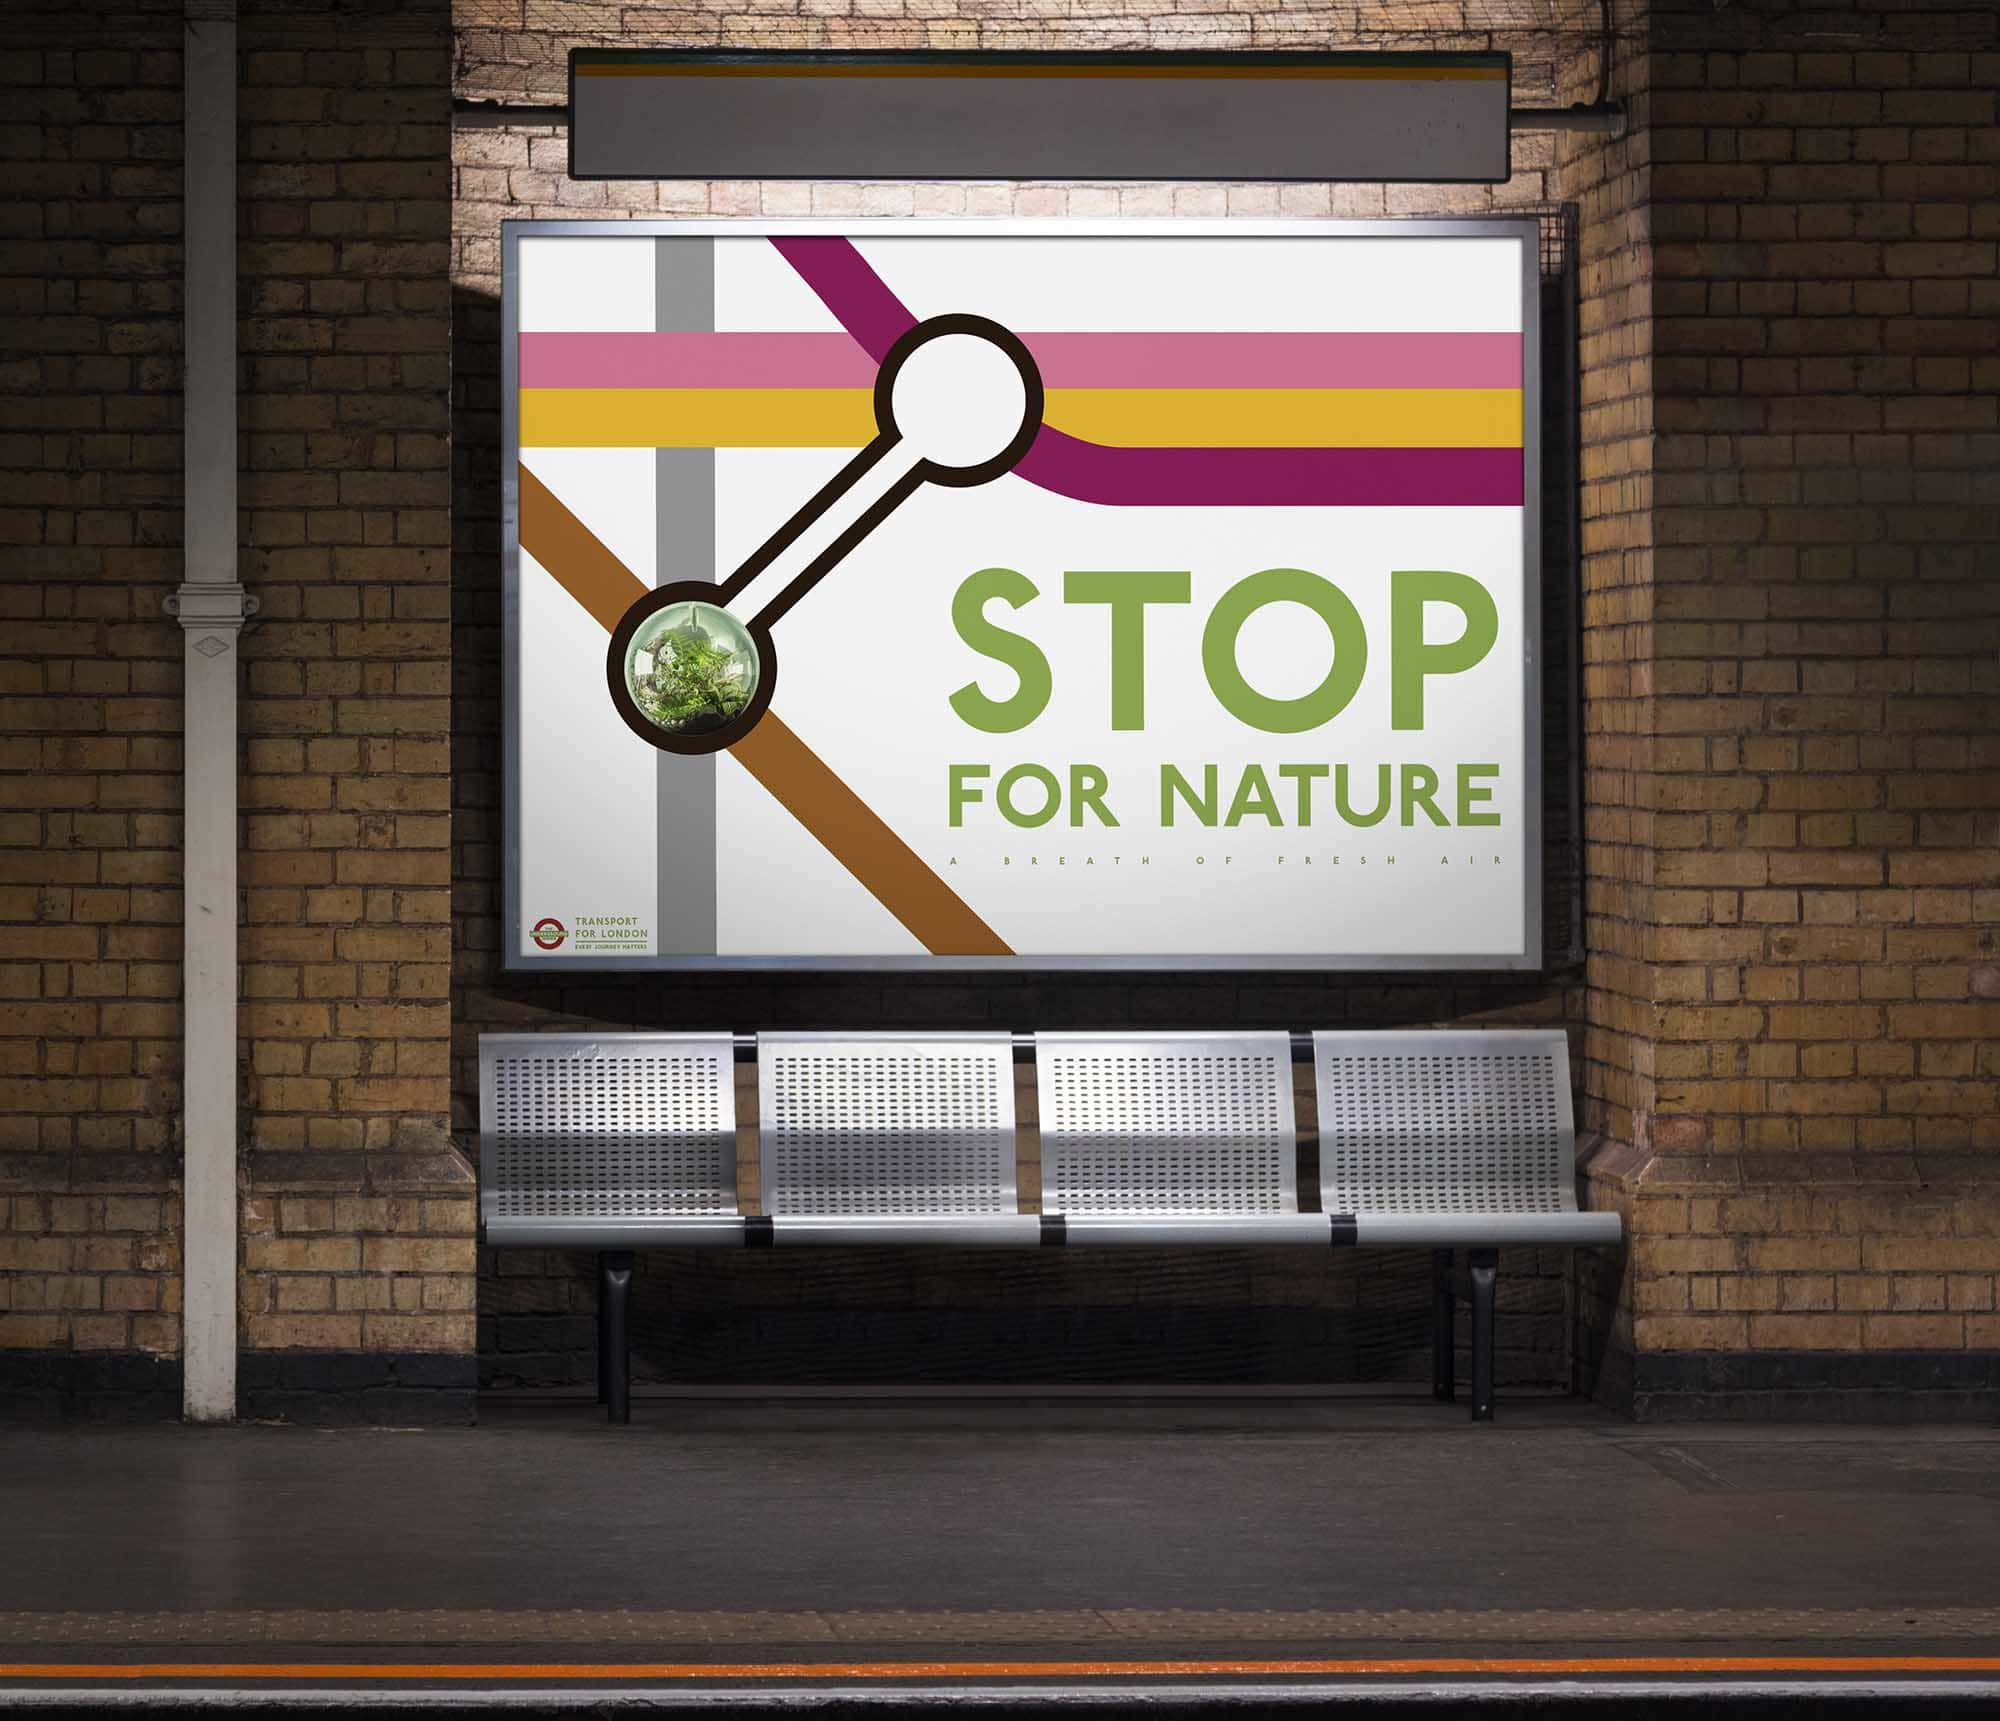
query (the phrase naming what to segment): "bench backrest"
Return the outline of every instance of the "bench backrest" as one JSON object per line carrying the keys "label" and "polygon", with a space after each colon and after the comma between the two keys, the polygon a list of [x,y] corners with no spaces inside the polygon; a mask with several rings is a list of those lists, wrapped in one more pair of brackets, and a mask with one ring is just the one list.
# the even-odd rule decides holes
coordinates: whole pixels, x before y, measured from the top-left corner
{"label": "bench backrest", "polygon": [[1559,1030],[1424,1031],[1376,1032],[1323,1031],[1313,1034],[1323,1209],[1331,1213],[1516,1213],[1574,1211],[1574,1135],[1566,1038]]}
{"label": "bench backrest", "polygon": [[606,1217],[629,1219],[736,1211],[736,1114],[731,1037],[724,1034],[482,1035],[480,1039],[481,1192],[488,1221]]}
{"label": "bench backrest", "polygon": [[1001,1031],[960,1034],[765,1033],[758,1040],[762,1205],[765,1213],[912,1215],[1016,1212],[1015,1127],[1011,1034]]}
{"label": "bench backrest", "polygon": [[1295,1128],[1290,1039],[1283,1031],[1194,1035],[1166,1033],[1041,1033],[1035,1038],[1044,1213],[1223,1214],[1296,1211]]}

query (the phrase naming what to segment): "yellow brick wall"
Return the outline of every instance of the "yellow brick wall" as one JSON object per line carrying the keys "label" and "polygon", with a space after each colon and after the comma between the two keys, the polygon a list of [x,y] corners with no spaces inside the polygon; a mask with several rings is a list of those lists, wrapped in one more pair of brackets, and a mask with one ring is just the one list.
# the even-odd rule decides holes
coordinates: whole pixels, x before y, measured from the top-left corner
{"label": "yellow brick wall", "polygon": [[441,0],[353,17],[284,3],[245,11],[240,27],[246,462],[244,579],[262,606],[244,640],[243,1034],[247,1059],[241,1310],[246,1349],[470,1354],[474,1217],[468,1168],[450,1141],[450,559],[449,10]]}
{"label": "yellow brick wall", "polygon": [[174,1194],[179,1051],[180,629],[160,609],[179,578],[179,135],[181,104],[178,19],[107,11],[95,18],[10,16],[0,72],[8,164],[0,176],[0,998],[0,1349],[177,1350],[178,1220]]}
{"label": "yellow brick wall", "polygon": [[[1990,507],[2000,428],[1997,46],[1990,9],[1963,7],[1908,21],[1854,7],[1849,31],[1800,15],[1724,15],[1675,0],[1651,7],[1641,77],[1646,123],[1628,239],[1645,322],[1650,402],[1642,461],[1596,451],[1594,586],[1630,575],[1624,595],[1598,599],[1604,626],[1592,670],[1592,1043],[1631,1075],[1604,1088],[1596,1199],[1626,1211],[1635,1238],[1627,1260],[1587,1271],[1585,1293],[1663,1409],[1703,1390],[1701,1371],[1645,1361],[1697,1354],[1992,1352],[2000,1230],[2000,582]],[[1803,1365],[1726,1376],[1824,1384],[1835,1410],[1846,1372]],[[1878,1373],[1923,1385],[1922,1364]]]}
{"label": "yellow brick wall", "polygon": [[[359,16],[280,0],[242,10],[239,112],[242,577],[262,606],[241,640],[243,1345],[247,1347],[470,1354],[473,1217],[469,1171],[449,1138],[449,11],[439,0]],[[0,1350],[179,1351],[180,627],[161,612],[180,570],[180,14],[101,4],[10,14],[5,83],[10,167],[0,179],[0,546],[8,577],[0,583]]]}
{"label": "yellow brick wall", "polygon": [[[1567,1020],[1577,1040],[1591,1199],[1628,1215],[1631,1248],[1578,1262],[1577,1303],[1593,1350],[1640,1400],[1693,1392],[1665,1358],[1993,1351],[2000,1226],[2000,579],[1990,526],[2000,439],[2000,161],[1992,10],[1791,12],[1670,0],[1619,7],[1614,90],[1633,116],[1624,138],[1521,136],[1506,188],[571,184],[553,131],[450,129],[452,95],[557,103],[570,44],[934,47],[1509,47],[1524,105],[1595,95],[1595,8],[1531,16],[1509,6],[1166,10],[1147,2],[786,0],[753,9],[472,0],[360,14],[273,3],[243,15],[244,576],[264,606],[244,641],[244,1340],[253,1350],[471,1353],[472,1187],[450,1131],[467,1127],[472,1040],[483,1025],[659,1022],[698,1005],[736,1023],[972,1017],[1163,1020]],[[682,214],[1375,214],[1513,207],[1559,197],[1579,205],[1589,964],[1580,985],[1095,984],[989,993],[961,985],[723,983],[693,999],[649,982],[564,990],[504,980],[495,963],[498,814],[492,685],[449,673],[492,668],[494,313],[502,217]],[[103,4],[19,13],[0,67],[18,145],[0,192],[0,549],[11,577],[0,584],[0,1348],[171,1352],[177,1345],[179,631],[159,610],[179,574],[179,18]]]}

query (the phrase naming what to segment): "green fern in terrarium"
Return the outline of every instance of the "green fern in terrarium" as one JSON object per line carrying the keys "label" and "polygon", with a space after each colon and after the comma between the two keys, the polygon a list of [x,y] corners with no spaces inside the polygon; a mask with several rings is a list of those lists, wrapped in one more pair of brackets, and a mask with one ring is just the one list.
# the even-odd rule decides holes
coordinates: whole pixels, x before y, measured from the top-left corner
{"label": "green fern in terrarium", "polygon": [[[743,710],[757,689],[758,666],[755,647],[734,617],[714,606],[689,604],[664,611],[661,628],[637,647],[628,663],[628,685],[641,712],[652,722],[673,733],[702,733],[722,727]],[[711,618],[723,633],[720,638],[703,624]],[[650,669],[645,668],[644,655],[650,653]]]}

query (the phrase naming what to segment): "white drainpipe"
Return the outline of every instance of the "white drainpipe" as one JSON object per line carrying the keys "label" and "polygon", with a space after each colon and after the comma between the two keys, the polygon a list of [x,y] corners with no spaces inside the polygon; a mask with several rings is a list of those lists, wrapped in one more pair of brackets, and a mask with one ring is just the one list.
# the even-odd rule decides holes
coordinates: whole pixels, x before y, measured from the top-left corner
{"label": "white drainpipe", "polygon": [[189,1422],[227,1422],[237,1414],[237,1169],[238,961],[237,816],[238,634],[256,605],[238,582],[237,542],[236,22],[234,0],[187,0],[184,39],[184,583],[165,605],[185,630],[184,704],[183,1411]]}

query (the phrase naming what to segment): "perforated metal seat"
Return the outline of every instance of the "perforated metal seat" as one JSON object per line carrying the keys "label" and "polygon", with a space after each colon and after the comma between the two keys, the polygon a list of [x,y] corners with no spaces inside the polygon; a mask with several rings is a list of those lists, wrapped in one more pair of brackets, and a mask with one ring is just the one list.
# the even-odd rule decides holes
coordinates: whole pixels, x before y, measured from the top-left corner
{"label": "perforated metal seat", "polygon": [[1465,1245],[1617,1243],[1622,1231],[1617,1213],[1579,1212],[1575,1198],[1575,1142],[1566,1038],[1559,1030],[1402,1031],[1314,1033],[1322,1207],[1329,1213],[1352,1215],[1360,1244]]}
{"label": "perforated metal seat", "polygon": [[733,1047],[729,1034],[487,1035],[480,1037],[481,1211],[484,1235],[490,1244],[625,1249],[665,1244],[737,1243],[744,1229],[737,1215]]}
{"label": "perforated metal seat", "polygon": [[705,1034],[483,1035],[480,1040],[480,1201],[482,1238],[490,1245],[589,1248],[598,1250],[598,1388],[612,1422],[630,1421],[629,1296],[636,1247],[738,1245],[745,1239],[746,1222],[737,1214],[733,1040],[726,1032]]}
{"label": "perforated metal seat", "polygon": [[1329,1240],[1326,1220],[1296,1211],[1296,1144],[1290,1037],[1282,1031],[1207,1034],[1043,1033],[1035,1038],[1044,1214],[1062,1218],[1066,1242],[1085,1244],[1214,1244]]}
{"label": "perforated metal seat", "polygon": [[1467,1246],[1471,1310],[1472,1416],[1481,1421],[1492,1417],[1498,1247],[1511,1244],[1617,1244],[1623,1231],[1616,1212],[1579,1212],[1575,1202],[1574,1133],[1566,1038],[1560,1031],[1484,1030],[1407,1032],[1319,1032],[1313,1036],[1323,1208],[1348,1218],[1357,1244],[1427,1246],[1434,1250],[1433,1391],[1443,1401],[1455,1391],[1456,1247]]}
{"label": "perforated metal seat", "polygon": [[1018,1245],[1037,1241],[1039,1220],[1017,1210],[1012,1036],[1004,1031],[968,1034],[764,1034],[758,1040],[762,1204],[779,1245],[871,1242]]}

